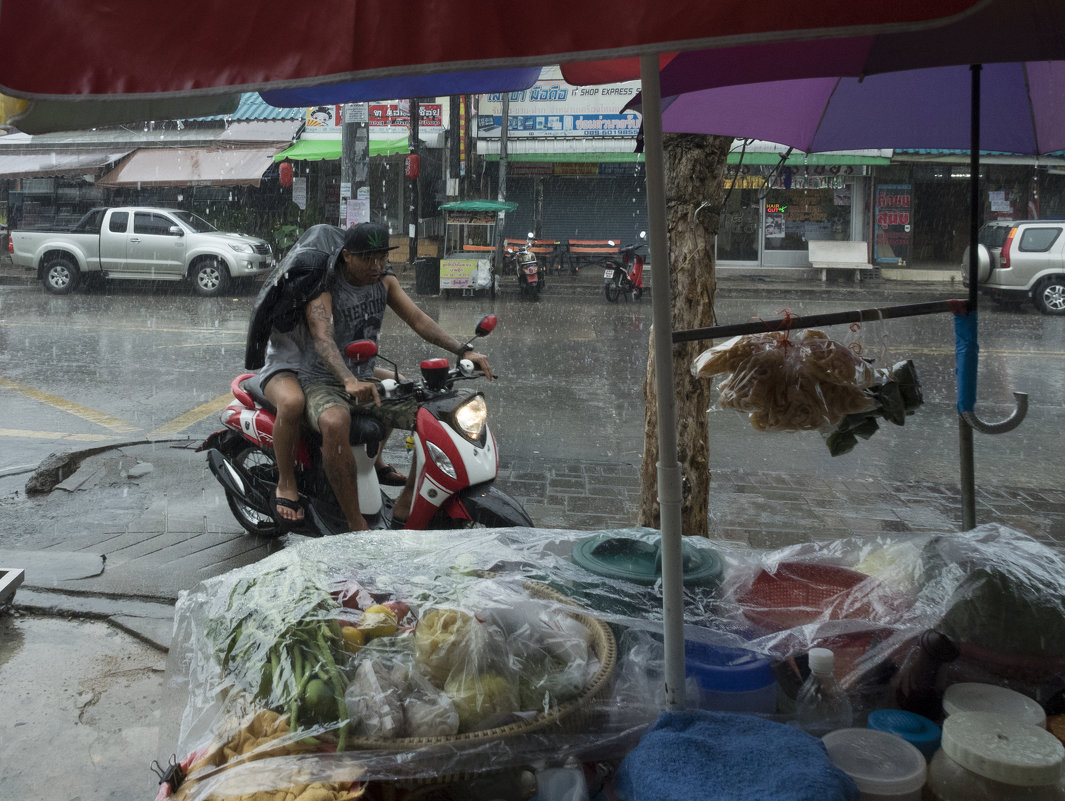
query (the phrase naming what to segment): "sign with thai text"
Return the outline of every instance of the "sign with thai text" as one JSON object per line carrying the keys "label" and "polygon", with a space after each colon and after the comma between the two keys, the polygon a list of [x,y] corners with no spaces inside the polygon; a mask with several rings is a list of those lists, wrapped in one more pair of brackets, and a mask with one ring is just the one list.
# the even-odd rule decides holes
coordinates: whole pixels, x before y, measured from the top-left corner
{"label": "sign with thai text", "polygon": [[912,239],[912,219],[911,186],[907,184],[882,185],[877,188],[875,216],[874,260],[881,263],[904,265],[910,258]]}

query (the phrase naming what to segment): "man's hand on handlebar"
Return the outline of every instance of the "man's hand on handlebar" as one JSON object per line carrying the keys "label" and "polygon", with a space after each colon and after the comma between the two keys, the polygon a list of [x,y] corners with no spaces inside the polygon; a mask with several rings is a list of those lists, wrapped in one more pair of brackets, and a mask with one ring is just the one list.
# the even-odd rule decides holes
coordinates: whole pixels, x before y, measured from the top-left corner
{"label": "man's hand on handlebar", "polygon": [[493,378],[488,361],[487,356],[475,351],[468,351],[459,358],[464,358],[470,360],[477,368],[483,372],[486,378],[490,380]]}
{"label": "man's hand on handlebar", "polygon": [[366,404],[371,402],[376,406],[380,406],[381,402],[377,386],[373,381],[363,381],[351,376],[344,381],[344,391],[358,404]]}

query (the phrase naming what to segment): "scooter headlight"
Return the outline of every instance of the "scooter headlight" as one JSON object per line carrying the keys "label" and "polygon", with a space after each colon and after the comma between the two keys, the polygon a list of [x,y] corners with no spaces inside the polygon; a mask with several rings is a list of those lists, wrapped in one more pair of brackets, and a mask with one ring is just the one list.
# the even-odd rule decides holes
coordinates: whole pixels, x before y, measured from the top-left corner
{"label": "scooter headlight", "polygon": [[476,441],[481,439],[485,429],[487,413],[486,404],[482,395],[476,394],[457,407],[453,413],[454,426],[469,439]]}

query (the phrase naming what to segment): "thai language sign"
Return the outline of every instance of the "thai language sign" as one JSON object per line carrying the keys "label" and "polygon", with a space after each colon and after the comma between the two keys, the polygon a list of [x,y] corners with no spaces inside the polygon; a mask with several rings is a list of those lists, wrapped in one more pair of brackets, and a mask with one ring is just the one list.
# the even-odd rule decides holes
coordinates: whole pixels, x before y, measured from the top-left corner
{"label": "thai language sign", "polygon": [[874,258],[876,262],[904,265],[911,257],[912,219],[911,186],[907,184],[882,185],[877,188],[875,215],[876,236],[874,242]]}
{"label": "thai language sign", "polygon": [[[560,78],[541,79],[529,89],[509,93],[508,124],[508,137],[528,138],[545,137],[636,137],[640,127],[641,115],[635,112],[622,112],[622,107],[639,92],[638,81],[592,87],[571,86]],[[478,113],[477,135],[481,138],[498,138],[502,128],[502,109],[503,93],[481,95]]]}

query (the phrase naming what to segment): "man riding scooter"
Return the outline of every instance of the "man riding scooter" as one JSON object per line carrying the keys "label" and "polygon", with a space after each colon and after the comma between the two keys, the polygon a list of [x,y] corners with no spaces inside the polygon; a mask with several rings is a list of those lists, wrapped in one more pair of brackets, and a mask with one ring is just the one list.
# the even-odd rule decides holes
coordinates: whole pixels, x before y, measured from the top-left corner
{"label": "man riding scooter", "polygon": [[[424,340],[471,361],[491,379],[491,372],[486,355],[476,352],[446,332],[411,300],[388,267],[389,237],[386,227],[375,223],[361,223],[347,230],[342,247],[331,260],[329,282],[304,308],[313,348],[305,350],[300,367],[300,381],[306,395],[307,419],[322,436],[322,453],[325,472],[351,531],[368,528],[359,506],[354,457],[348,444],[352,412],[376,417],[387,425],[413,430],[417,406],[414,402],[382,404],[373,378],[373,361],[358,363],[346,359],[342,349],[354,340],[378,340],[386,304]],[[415,470],[411,470],[393,511],[393,528],[401,528],[409,514]]]}

